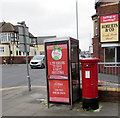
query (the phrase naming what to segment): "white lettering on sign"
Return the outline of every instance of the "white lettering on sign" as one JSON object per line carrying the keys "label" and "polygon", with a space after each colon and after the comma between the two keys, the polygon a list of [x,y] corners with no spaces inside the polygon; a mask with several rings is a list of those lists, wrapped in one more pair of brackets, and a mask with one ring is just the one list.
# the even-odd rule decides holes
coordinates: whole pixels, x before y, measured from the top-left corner
{"label": "white lettering on sign", "polygon": [[90,78],[90,71],[85,71],[85,78]]}

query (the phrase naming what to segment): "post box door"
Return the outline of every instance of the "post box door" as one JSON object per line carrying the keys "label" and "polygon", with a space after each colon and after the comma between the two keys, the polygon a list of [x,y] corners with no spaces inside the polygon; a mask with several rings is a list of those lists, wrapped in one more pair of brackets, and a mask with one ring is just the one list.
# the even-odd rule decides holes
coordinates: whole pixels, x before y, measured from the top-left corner
{"label": "post box door", "polygon": [[94,66],[96,65],[87,63],[85,64],[83,64],[83,68],[81,69],[83,69],[82,74],[83,77],[82,82],[82,89],[83,97],[86,98],[94,98],[98,97],[97,90],[96,77],[95,78],[96,74],[95,72],[94,74],[94,68],[95,70]]}

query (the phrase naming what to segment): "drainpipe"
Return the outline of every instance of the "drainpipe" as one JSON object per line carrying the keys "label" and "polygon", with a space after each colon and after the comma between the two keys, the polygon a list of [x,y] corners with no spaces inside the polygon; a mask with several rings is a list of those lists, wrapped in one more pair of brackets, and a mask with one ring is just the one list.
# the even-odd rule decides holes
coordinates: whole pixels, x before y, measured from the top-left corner
{"label": "drainpipe", "polygon": [[11,54],[11,43],[9,43],[9,61],[8,61],[10,64]]}

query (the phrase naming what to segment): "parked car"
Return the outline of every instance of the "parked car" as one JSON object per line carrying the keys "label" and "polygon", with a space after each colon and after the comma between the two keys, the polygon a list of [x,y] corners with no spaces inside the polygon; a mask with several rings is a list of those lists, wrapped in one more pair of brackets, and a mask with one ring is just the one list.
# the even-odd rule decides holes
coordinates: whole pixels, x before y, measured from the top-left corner
{"label": "parked car", "polygon": [[83,59],[87,57],[84,55],[79,55],[79,59]]}
{"label": "parked car", "polygon": [[31,69],[36,68],[45,68],[45,55],[37,55],[35,56],[31,59],[30,64]]}

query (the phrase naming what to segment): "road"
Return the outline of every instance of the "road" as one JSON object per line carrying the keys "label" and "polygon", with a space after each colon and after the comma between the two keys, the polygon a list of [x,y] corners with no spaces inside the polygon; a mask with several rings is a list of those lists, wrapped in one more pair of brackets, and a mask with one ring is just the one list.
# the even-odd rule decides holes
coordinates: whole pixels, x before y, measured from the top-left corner
{"label": "road", "polygon": [[[26,64],[17,64],[15,65],[2,65],[2,88],[12,87],[17,86],[27,86],[28,84],[27,73]],[[45,78],[46,76],[45,69],[29,69],[30,73],[30,77],[32,86],[46,86],[46,78]]]}
{"label": "road", "polygon": [[[26,65],[27,64],[17,64],[15,65],[2,65],[2,88],[12,87],[17,86],[28,86],[27,72]],[[32,86],[46,86],[46,74],[45,69],[33,69],[29,68],[30,73],[30,77]],[[118,76],[114,76],[108,75],[99,74],[99,80],[103,81],[103,84],[101,85],[108,87],[115,87],[115,88],[120,86],[120,84],[118,84]]]}

